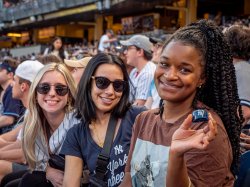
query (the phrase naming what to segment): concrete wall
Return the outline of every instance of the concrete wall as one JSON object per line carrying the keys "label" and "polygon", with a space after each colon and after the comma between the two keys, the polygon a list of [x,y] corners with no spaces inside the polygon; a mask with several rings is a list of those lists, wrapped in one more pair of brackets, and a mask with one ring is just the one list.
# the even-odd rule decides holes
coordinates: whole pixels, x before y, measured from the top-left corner
{"label": "concrete wall", "polygon": [[33,46],[23,47],[11,49],[10,52],[13,56],[14,57],[20,57],[24,55],[26,56],[26,55],[34,53],[36,54],[41,52],[41,45],[35,45],[37,46]]}

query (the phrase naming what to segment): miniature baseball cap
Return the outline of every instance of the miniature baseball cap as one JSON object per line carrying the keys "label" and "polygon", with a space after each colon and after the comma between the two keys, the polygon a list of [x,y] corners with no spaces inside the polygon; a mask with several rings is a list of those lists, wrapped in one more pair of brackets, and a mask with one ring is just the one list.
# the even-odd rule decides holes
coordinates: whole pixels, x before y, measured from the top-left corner
{"label": "miniature baseball cap", "polygon": [[18,66],[15,72],[16,75],[21,78],[27,80],[31,82],[33,82],[34,79],[37,74],[44,66],[43,64],[36,60],[27,60],[23,62],[19,65]]}
{"label": "miniature baseball cap", "polygon": [[128,40],[120,41],[120,43],[124,46],[135,46],[148,52],[151,53],[151,51],[152,43],[150,42],[148,37],[143,35],[135,35],[133,36],[129,39]]}
{"label": "miniature baseball cap", "polygon": [[84,58],[77,60],[69,60],[65,59],[64,61],[67,66],[75,68],[82,68],[86,67],[88,63],[92,57],[84,57]]}

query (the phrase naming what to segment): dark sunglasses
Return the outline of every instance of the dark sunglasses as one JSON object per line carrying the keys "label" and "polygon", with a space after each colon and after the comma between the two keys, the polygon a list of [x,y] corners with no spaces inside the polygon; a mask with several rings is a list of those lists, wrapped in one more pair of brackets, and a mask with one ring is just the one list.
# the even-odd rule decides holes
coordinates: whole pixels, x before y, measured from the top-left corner
{"label": "dark sunglasses", "polygon": [[92,76],[92,77],[95,81],[97,88],[101,89],[105,89],[109,87],[107,86],[109,86],[111,82],[113,85],[113,87],[116,92],[123,92],[123,91],[125,88],[127,83],[125,82],[127,81],[120,80],[110,81],[108,78],[104,77],[96,77]]}
{"label": "dark sunglasses", "polygon": [[47,83],[43,83],[39,84],[36,88],[36,91],[41,94],[48,94],[52,86],[56,87],[54,88],[56,93],[57,93],[57,95],[61,96],[65,96],[69,91],[69,90],[68,86],[59,84],[52,85]]}

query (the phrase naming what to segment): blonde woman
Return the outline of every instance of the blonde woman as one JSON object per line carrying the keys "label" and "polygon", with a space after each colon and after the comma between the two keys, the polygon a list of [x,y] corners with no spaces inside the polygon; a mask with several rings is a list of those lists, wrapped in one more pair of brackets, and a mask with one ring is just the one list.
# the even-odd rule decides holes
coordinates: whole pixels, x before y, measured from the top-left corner
{"label": "blonde woman", "polygon": [[23,176],[19,185],[32,187],[33,186],[39,187],[40,186],[61,186],[63,179],[63,172],[53,168],[48,165],[48,160],[52,154],[58,154],[64,141],[68,129],[78,122],[73,115],[73,107],[75,100],[75,95],[76,89],[74,81],[70,73],[64,65],[62,64],[51,63],[46,65],[38,74],[31,86],[29,98],[29,112],[24,122],[25,125],[23,133],[22,146],[23,146],[24,154],[31,171]]}

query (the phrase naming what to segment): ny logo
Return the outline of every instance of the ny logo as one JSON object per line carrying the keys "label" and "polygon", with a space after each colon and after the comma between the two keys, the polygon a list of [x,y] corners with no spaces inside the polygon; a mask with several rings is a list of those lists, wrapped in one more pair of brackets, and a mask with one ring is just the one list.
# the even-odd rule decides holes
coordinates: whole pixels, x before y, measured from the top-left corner
{"label": "ny logo", "polygon": [[117,155],[123,153],[123,147],[121,145],[117,145],[114,147],[115,151],[115,155]]}

